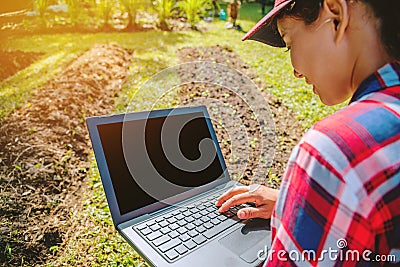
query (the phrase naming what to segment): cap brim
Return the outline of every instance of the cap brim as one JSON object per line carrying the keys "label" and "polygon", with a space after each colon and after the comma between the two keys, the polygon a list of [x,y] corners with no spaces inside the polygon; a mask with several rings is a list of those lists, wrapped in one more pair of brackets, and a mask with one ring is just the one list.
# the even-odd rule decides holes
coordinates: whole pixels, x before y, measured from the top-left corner
{"label": "cap brim", "polygon": [[270,23],[276,15],[278,15],[280,11],[290,3],[294,0],[290,1],[286,1],[275,7],[265,16],[249,31],[247,33],[242,39],[242,41],[249,40],[253,40],[261,42],[271,46],[278,47],[285,47],[286,45],[282,39],[276,27]]}

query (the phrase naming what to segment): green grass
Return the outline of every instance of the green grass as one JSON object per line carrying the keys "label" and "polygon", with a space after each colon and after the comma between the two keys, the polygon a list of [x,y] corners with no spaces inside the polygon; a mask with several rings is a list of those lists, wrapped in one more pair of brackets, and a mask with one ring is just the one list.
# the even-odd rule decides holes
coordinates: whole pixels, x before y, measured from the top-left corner
{"label": "green grass", "polygon": [[[263,14],[261,12],[261,4],[247,3],[243,1],[240,9],[240,14],[239,19],[244,20],[256,22],[262,18],[263,16]],[[267,6],[265,11],[267,12],[272,8],[271,6]]]}
{"label": "green grass", "polygon": [[[146,109],[154,103],[154,99],[159,93],[156,88],[148,90],[140,90],[141,86],[153,75],[165,68],[178,64],[176,53],[181,47],[189,47],[223,45],[230,46],[258,76],[265,85],[261,90],[268,90],[280,98],[284,104],[294,111],[305,128],[309,127],[317,120],[333,112],[335,108],[324,107],[314,95],[304,81],[294,78],[288,52],[284,53],[282,49],[272,48],[253,41],[241,42],[242,33],[224,28],[225,22],[218,21],[208,25],[209,31],[204,33],[195,31],[177,32],[106,33],[92,34],[74,34],[42,35],[12,38],[0,43],[0,49],[29,51],[46,53],[43,58],[28,68],[0,83],[0,94],[1,98],[0,111],[2,118],[11,112],[14,108],[25,104],[32,92],[59,72],[63,66],[95,43],[104,43],[115,42],[125,48],[133,51],[133,60],[129,70],[127,83],[123,87],[114,107],[114,112],[120,112]],[[89,265],[94,266],[144,266],[143,261],[117,233],[113,226],[95,162],[92,161],[92,171],[88,178],[89,193],[82,197],[84,210],[70,215],[77,222],[85,225],[84,230],[78,232],[76,238],[71,239],[62,253],[57,249],[61,256],[53,262],[46,264],[50,266],[70,265],[75,266]],[[259,5],[244,4],[239,22],[246,32],[261,15]],[[158,108],[174,105],[174,96],[171,95],[158,104]]]}

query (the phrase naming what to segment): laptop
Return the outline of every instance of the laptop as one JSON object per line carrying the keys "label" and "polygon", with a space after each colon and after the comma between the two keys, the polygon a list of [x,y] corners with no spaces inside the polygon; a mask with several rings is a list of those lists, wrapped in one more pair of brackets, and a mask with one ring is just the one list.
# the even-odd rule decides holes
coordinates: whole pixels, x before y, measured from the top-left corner
{"label": "laptop", "polygon": [[[224,192],[239,184],[231,180],[209,115],[205,106],[188,107],[94,117],[90,117],[86,120],[100,175],[115,228],[132,247],[152,266],[190,267],[203,266],[257,266],[265,259],[270,243],[270,224],[268,220],[259,219],[241,220],[236,216],[236,211],[242,207],[234,207],[223,214],[219,214],[215,205],[216,199]],[[245,203],[243,207],[253,203]]]}

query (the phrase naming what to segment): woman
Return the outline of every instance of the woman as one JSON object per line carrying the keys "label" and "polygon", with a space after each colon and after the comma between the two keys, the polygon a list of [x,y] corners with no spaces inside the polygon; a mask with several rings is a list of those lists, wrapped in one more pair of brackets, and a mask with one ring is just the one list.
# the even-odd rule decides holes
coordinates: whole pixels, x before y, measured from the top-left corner
{"label": "woman", "polygon": [[400,137],[400,0],[275,0],[275,6],[243,39],[252,39],[277,47],[286,46],[290,53],[295,77],[305,79],[325,105],[335,105],[351,98],[349,105],[338,112],[316,123],[305,135],[292,153],[279,191],[262,186],[252,190],[248,187],[237,187],[223,194],[216,203],[222,213],[232,206],[248,202],[255,202],[256,207],[242,208],[237,215],[243,219],[259,217],[271,218],[272,242],[266,266],[291,266],[295,265],[310,266],[369,266],[374,264],[391,266],[400,265]]}

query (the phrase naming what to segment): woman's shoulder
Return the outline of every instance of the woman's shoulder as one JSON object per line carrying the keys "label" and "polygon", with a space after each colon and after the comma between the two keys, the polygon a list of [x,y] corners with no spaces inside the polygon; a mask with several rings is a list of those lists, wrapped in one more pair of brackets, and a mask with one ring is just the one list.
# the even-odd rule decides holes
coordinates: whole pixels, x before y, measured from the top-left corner
{"label": "woman's shoulder", "polygon": [[306,133],[300,144],[305,144],[312,147],[325,157],[335,160],[344,160],[353,164],[371,155],[384,147],[392,146],[400,140],[400,86],[396,89],[393,87],[378,92],[372,93],[353,103],[339,111],[314,124],[312,128]]}
{"label": "woman's shoulder", "polygon": [[[328,135],[342,136],[342,138],[349,138],[353,135],[357,136],[362,139],[368,137],[364,135],[370,135],[378,141],[382,141],[384,137],[389,138],[391,134],[395,134],[395,128],[399,134],[400,130],[400,86],[393,86],[385,89],[381,91],[375,92],[367,95],[355,102],[333,114],[325,118],[313,125],[312,129]],[[387,133],[382,136],[382,131]]]}

